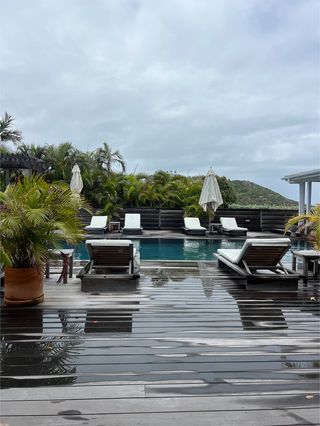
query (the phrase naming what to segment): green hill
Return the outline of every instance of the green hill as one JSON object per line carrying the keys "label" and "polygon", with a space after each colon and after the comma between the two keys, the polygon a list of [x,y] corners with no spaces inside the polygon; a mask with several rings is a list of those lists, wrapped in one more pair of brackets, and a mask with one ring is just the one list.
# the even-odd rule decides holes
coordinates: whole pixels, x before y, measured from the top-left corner
{"label": "green hill", "polygon": [[237,180],[232,180],[231,183],[235,191],[237,198],[237,202],[231,206],[234,207],[269,208],[289,208],[289,209],[298,207],[298,202],[287,198],[269,189],[249,181]]}

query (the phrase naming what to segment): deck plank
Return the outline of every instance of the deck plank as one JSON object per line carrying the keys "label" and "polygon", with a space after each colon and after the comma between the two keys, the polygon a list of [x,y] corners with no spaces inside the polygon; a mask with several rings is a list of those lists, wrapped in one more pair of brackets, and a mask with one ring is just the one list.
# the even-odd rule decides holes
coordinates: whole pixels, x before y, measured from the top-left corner
{"label": "deck plank", "polygon": [[70,410],[80,410],[82,415],[102,413],[131,413],[152,412],[163,413],[167,412],[226,411],[231,407],[235,410],[298,409],[313,409],[318,407],[319,401],[319,395],[312,395],[313,399],[306,399],[304,394],[280,395],[276,397],[273,395],[249,396],[208,396],[177,398],[170,398],[166,397],[160,398],[130,398],[129,395],[126,399],[113,397],[105,395],[102,390],[100,397],[95,396],[89,393],[90,399],[84,389],[82,389],[83,395],[79,394],[79,398],[69,398],[70,393],[66,387],[62,387],[60,395],[60,398],[52,398],[50,392],[47,396],[47,400],[43,400],[42,394],[40,401],[35,394],[33,400],[26,400],[17,407],[16,401],[3,402],[2,407],[2,415],[7,416],[32,416],[36,411],[38,416],[59,415],[59,412]]}
{"label": "deck plank", "polygon": [[139,426],[161,426],[165,425],[186,426],[193,426],[197,425],[206,426],[255,426],[259,425],[278,426],[308,426],[318,424],[319,417],[317,411],[313,409],[291,409],[277,410],[257,410],[247,411],[243,410],[209,411],[211,410],[202,411],[170,413],[147,412],[139,413],[116,414],[114,413],[102,414],[98,413],[83,415],[80,410],[61,412],[60,416],[21,416],[3,417],[3,422],[10,422],[9,426],[44,426],[54,425],[55,426],[65,426],[74,425],[76,420],[82,424],[100,426],[104,425],[117,426],[130,426],[134,425]]}

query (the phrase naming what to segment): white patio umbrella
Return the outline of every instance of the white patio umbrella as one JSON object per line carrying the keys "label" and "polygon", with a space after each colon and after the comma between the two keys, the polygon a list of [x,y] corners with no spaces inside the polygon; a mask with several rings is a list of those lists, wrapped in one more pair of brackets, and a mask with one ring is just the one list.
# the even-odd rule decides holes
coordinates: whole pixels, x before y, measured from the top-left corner
{"label": "white patio umbrella", "polygon": [[199,202],[200,206],[206,211],[214,213],[216,210],[223,202],[219,186],[217,181],[216,176],[212,168],[210,168],[208,172],[204,181]]}
{"label": "white patio umbrella", "polygon": [[81,175],[79,166],[76,164],[75,164],[72,170],[72,175],[70,183],[70,189],[75,192],[79,194],[80,194],[83,188],[83,183]]}

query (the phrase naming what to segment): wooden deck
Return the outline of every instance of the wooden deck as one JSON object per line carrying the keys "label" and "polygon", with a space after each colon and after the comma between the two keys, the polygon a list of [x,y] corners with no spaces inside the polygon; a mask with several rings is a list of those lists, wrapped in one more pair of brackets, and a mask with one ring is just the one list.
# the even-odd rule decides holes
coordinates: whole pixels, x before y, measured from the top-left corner
{"label": "wooden deck", "polygon": [[131,291],[95,294],[81,293],[79,280],[73,279],[65,285],[56,285],[54,279],[46,280],[45,301],[42,305],[26,308],[2,308],[2,378],[1,403],[2,423],[11,426],[62,425],[131,426],[258,425],[319,425],[319,312],[318,308],[319,284],[313,280],[306,285],[300,284],[297,292],[264,292],[246,291],[240,278],[226,270],[219,270],[214,262],[143,262],[140,284]]}

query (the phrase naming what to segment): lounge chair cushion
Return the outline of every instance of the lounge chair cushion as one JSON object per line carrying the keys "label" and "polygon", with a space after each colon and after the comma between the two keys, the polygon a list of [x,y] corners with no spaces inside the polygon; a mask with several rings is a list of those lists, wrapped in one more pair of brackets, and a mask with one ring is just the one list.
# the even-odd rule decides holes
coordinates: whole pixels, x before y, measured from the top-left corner
{"label": "lounge chair cushion", "polygon": [[225,258],[231,262],[236,264],[237,262],[238,264],[239,254],[241,251],[241,249],[218,249],[217,252]]}
{"label": "lounge chair cushion", "polygon": [[193,217],[185,217],[184,220],[185,228],[195,230],[206,230],[206,228],[202,227],[200,224],[199,218]]}
{"label": "lounge chair cushion", "polygon": [[133,243],[132,242],[131,240],[121,239],[114,240],[110,239],[92,239],[90,240],[86,240],[85,244],[89,244],[93,246],[128,246]]}
{"label": "lounge chair cushion", "polygon": [[124,229],[140,229],[141,227],[141,218],[140,214],[126,214],[125,217],[125,222],[123,230]]}
{"label": "lounge chair cushion", "polygon": [[226,217],[222,217],[220,218],[220,222],[222,225],[223,229],[228,231],[231,230],[239,230],[248,231],[248,229],[246,228],[240,227],[238,226],[235,218],[233,217],[228,218]]}
{"label": "lounge chair cushion", "polygon": [[85,226],[85,229],[102,229],[106,228],[108,216],[92,216],[91,221],[91,223],[87,226]]}
{"label": "lounge chair cushion", "polygon": [[288,246],[292,243],[289,238],[274,238],[270,239],[247,239],[241,249],[218,249],[217,252],[228,260],[237,265],[241,260],[249,246],[257,246],[261,247],[266,246]]}

